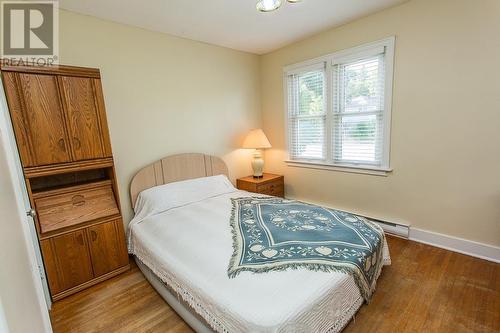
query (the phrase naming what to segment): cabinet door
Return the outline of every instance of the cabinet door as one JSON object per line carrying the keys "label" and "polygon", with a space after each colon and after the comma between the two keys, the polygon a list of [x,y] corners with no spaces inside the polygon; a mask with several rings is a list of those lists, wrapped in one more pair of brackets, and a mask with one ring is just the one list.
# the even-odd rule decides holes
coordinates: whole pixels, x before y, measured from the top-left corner
{"label": "cabinet door", "polygon": [[90,241],[90,250],[92,258],[92,263],[95,276],[100,276],[119,268],[128,265],[128,256],[124,236],[123,225],[120,219],[114,221],[108,222],[93,226],[88,228],[88,233]]}
{"label": "cabinet door", "polygon": [[56,77],[52,75],[24,74],[5,72],[3,76],[5,89],[17,142],[24,166],[28,167],[67,162],[71,160],[65,129],[65,124]]}
{"label": "cabinet door", "polygon": [[52,295],[54,295],[83,283],[92,279],[93,275],[88,248],[88,244],[85,231],[81,230],[71,233],[40,241],[49,285]]}
{"label": "cabinet door", "polygon": [[89,78],[79,77],[61,76],[60,79],[68,126],[68,131],[75,160],[84,160],[100,158],[105,156],[102,131],[108,129],[102,129],[98,110],[98,106],[95,94],[95,88],[93,79]]}

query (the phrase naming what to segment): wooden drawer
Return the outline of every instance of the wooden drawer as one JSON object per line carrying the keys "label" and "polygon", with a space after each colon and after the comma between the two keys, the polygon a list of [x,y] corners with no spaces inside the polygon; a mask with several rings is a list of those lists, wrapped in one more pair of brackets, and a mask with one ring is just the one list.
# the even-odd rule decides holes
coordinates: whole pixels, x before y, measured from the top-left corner
{"label": "wooden drawer", "polygon": [[279,181],[275,182],[263,184],[258,186],[257,188],[257,192],[260,193],[273,196],[283,196],[284,192],[284,187],[283,182]]}
{"label": "wooden drawer", "polygon": [[41,193],[37,194],[34,199],[41,231],[41,233],[45,233],[96,219],[119,214],[119,210],[113,192],[112,186],[110,180],[101,182],[83,185]]}
{"label": "wooden drawer", "polygon": [[264,173],[262,178],[255,178],[251,176],[241,178],[237,179],[237,188],[241,190],[279,197],[284,197],[284,177],[279,175]]}

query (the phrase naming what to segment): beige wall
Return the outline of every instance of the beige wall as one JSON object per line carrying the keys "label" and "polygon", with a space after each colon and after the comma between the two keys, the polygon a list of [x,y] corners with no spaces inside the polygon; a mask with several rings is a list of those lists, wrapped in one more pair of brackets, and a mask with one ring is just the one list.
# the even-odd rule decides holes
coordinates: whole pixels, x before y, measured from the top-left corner
{"label": "beige wall", "polygon": [[[60,15],[60,34],[61,64],[100,67],[102,75],[108,117],[126,223],[131,215],[128,193],[129,180],[139,168],[168,154],[191,151],[203,152],[223,156],[229,166],[232,178],[250,173],[248,152],[238,149],[242,136],[251,128],[263,125],[274,147],[266,153],[267,171],[285,174],[288,196],[391,220],[409,223],[417,227],[486,243],[500,245],[500,103],[498,62],[500,58],[500,2],[495,0],[414,0],[402,5],[320,34],[262,57],[139,29],[64,11]],[[391,160],[394,173],[384,177],[287,167],[283,162],[285,155],[282,74],[283,66],[392,35],[397,35],[394,89]],[[41,332],[42,320],[38,309],[20,217],[15,209],[14,193],[7,169],[4,149],[0,145],[0,209],[2,213],[0,295],[11,332]]]}
{"label": "beige wall", "polygon": [[[0,299],[3,305],[3,310],[10,333],[43,332],[43,319],[32,277],[31,268],[27,245],[23,232],[22,223],[16,203],[13,185],[10,177],[3,140],[0,132],[0,210],[1,214],[0,223],[1,227],[0,236]],[[0,118],[4,118],[1,112]]]}
{"label": "beige wall", "polygon": [[108,119],[126,224],[131,216],[128,190],[131,177],[142,167],[167,155],[186,152],[201,152],[222,156],[228,165],[232,179],[251,173],[249,151],[238,150],[242,138],[250,128],[261,126],[260,76],[258,56],[114,23],[65,11],[60,11],[60,64],[97,67],[101,70]]}
{"label": "beige wall", "polygon": [[[266,153],[266,171],[285,174],[286,190],[289,196],[378,217],[407,223],[419,228],[500,246],[500,74],[499,70],[500,52],[500,0],[414,0],[404,4],[322,33],[264,56],[261,64],[263,116],[264,128],[274,148]],[[392,35],[397,37],[396,46],[392,128],[391,162],[394,172],[386,177],[288,167],[283,162],[285,155],[284,113],[282,79],[283,66],[320,56]]]}

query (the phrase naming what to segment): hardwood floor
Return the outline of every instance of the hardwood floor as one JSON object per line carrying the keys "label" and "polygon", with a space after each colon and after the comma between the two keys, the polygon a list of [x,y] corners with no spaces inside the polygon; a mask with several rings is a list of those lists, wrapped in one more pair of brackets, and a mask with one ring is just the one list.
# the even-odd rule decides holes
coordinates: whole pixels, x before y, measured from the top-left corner
{"label": "hardwood floor", "polygon": [[[377,289],[371,303],[362,307],[344,331],[345,333],[361,332],[500,332],[500,265],[486,261],[398,238],[388,237],[392,260],[392,266],[385,267],[378,283]],[[193,332],[163,300],[147,282],[134,263],[131,271],[55,303],[51,312],[51,316],[54,332],[167,332]]]}

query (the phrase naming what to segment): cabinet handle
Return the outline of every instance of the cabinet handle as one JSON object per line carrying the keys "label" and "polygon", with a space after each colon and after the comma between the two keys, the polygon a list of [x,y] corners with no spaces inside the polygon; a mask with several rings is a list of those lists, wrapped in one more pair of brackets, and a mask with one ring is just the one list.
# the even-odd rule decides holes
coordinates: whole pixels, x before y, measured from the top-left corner
{"label": "cabinet handle", "polygon": [[97,239],[97,234],[96,232],[92,230],[91,233],[91,239],[92,241],[96,241]]}
{"label": "cabinet handle", "polygon": [[77,240],[79,244],[83,246],[84,244],[83,236],[81,233],[77,236]]}
{"label": "cabinet handle", "polygon": [[80,149],[81,148],[81,144],[80,140],[76,137],[73,137],[73,139],[75,146],[76,149]]}
{"label": "cabinet handle", "polygon": [[80,195],[74,195],[72,198],[72,204],[75,206],[81,206],[85,205],[85,200],[84,196]]}
{"label": "cabinet handle", "polygon": [[34,209],[30,209],[30,210],[26,212],[27,216],[28,216],[34,219],[35,217],[36,219],[36,210]]}
{"label": "cabinet handle", "polygon": [[58,139],[58,144],[60,148],[62,151],[66,151],[66,147],[65,142],[63,138],[62,137],[59,141]]}

